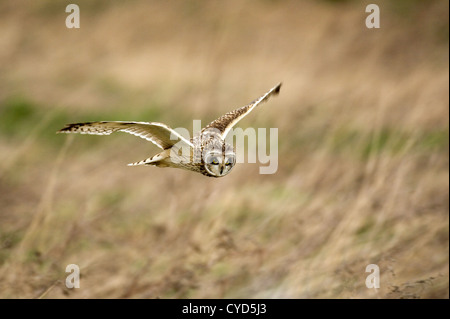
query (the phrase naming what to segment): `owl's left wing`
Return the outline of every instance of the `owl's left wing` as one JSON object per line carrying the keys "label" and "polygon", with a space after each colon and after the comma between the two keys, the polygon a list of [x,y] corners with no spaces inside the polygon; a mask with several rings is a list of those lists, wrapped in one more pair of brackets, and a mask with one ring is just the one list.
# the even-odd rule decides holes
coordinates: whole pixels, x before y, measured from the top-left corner
{"label": "owl's left wing", "polygon": [[102,121],[100,122],[92,122],[68,124],[56,133],[74,133],[100,135],[109,135],[114,132],[119,131],[125,132],[142,138],[150,141],[162,149],[167,149],[180,142],[193,148],[193,144],[182,136],[177,132],[165,124],[156,122],[135,122],[113,121]]}
{"label": "owl's left wing", "polygon": [[279,94],[282,83],[279,83],[274,87],[266,93],[254,101],[247,105],[225,114],[209,124],[201,131],[204,131],[211,128],[219,130],[222,138],[224,139],[232,127],[243,118],[248,114],[258,105],[263,102],[265,102],[272,96]]}

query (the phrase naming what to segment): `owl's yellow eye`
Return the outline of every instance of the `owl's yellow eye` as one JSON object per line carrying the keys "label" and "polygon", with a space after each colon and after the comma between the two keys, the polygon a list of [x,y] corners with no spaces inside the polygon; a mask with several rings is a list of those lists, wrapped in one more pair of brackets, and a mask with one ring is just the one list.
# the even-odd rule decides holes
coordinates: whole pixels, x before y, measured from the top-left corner
{"label": "owl's yellow eye", "polygon": [[218,165],[219,163],[217,159],[218,158],[212,158],[210,162],[210,163],[214,165]]}
{"label": "owl's yellow eye", "polygon": [[227,157],[226,162],[225,160],[225,165],[229,167],[230,166],[234,165],[235,159],[234,157]]}

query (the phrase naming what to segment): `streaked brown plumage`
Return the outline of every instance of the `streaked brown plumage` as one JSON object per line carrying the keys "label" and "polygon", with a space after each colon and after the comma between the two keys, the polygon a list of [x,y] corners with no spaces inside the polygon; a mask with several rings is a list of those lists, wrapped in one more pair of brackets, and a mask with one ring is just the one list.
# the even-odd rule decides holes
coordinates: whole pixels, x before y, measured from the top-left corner
{"label": "streaked brown plumage", "polygon": [[131,166],[142,165],[151,165],[161,167],[172,167],[185,169],[198,172],[206,176],[215,177],[222,177],[229,173],[235,165],[235,151],[232,145],[225,142],[225,137],[234,125],[253,110],[257,105],[268,100],[272,95],[276,95],[280,92],[281,82],[265,94],[247,105],[225,114],[209,124],[195,136],[189,140],[185,138],[165,124],[156,122],[136,122],[110,121],[92,122],[68,124],[56,133],[74,133],[100,135],[109,135],[114,132],[121,131],[140,137],[152,142],[164,151],[142,161],[127,164]]}

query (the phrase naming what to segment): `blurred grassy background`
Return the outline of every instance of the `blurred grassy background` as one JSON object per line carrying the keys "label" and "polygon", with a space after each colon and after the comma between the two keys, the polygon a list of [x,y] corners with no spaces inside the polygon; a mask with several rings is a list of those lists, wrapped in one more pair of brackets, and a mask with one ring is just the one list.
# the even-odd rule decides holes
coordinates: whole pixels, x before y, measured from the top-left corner
{"label": "blurred grassy background", "polygon": [[[366,29],[366,1],[94,1],[80,0],[81,29],[67,29],[65,8],[69,1],[0,1],[0,298],[229,298],[233,297],[294,298],[449,298],[449,49],[449,1],[377,1],[381,11],[381,29]],[[108,137],[55,135],[55,131],[67,123],[94,120],[162,121],[173,127],[192,127],[192,119],[202,119],[203,125],[230,110],[249,102],[280,81],[284,82],[280,96],[241,121],[239,127],[277,127],[279,131],[279,169],[275,175],[259,175],[258,164],[239,164],[227,178],[213,179],[181,170],[143,167],[131,168],[124,164],[148,157],[159,150],[150,143],[122,133]],[[65,289],[66,264],[79,264],[82,275],[80,289]],[[376,291],[365,287],[366,265],[380,265],[382,287]]]}

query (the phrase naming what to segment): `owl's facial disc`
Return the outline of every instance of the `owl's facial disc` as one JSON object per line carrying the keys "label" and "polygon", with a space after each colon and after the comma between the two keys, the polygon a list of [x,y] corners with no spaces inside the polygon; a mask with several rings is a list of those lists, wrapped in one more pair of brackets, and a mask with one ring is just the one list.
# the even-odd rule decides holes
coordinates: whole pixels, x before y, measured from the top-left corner
{"label": "owl's facial disc", "polygon": [[211,175],[215,177],[221,177],[227,175],[231,171],[235,164],[235,153],[224,153],[216,151],[212,151],[207,153],[205,157],[205,168],[207,172]]}

